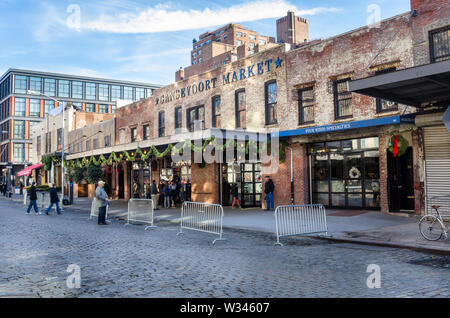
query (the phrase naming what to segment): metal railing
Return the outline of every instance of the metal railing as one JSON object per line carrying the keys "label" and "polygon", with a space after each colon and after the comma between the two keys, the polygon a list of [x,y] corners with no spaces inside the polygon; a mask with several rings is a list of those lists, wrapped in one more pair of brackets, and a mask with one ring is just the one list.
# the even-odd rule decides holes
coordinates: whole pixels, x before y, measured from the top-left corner
{"label": "metal railing", "polygon": [[[89,216],[89,220],[91,220],[96,217],[97,219],[99,214],[99,209],[97,206],[97,200],[95,196],[92,201],[90,217]],[[108,217],[109,205],[107,205],[106,209],[106,213],[105,218],[106,222],[110,222],[111,221],[107,221]]]}
{"label": "metal railing", "polygon": [[[47,209],[50,205],[50,194],[47,192],[39,192],[41,191],[37,192],[37,205],[40,210]],[[28,194],[26,194],[26,190],[24,190],[24,205],[28,206],[30,202],[30,198]],[[56,205],[52,208],[56,209]]]}
{"label": "metal railing", "polygon": [[277,207],[274,214],[275,216],[276,232],[277,240],[276,245],[284,246],[280,242],[280,237],[294,236],[299,235],[319,234],[322,233],[328,234],[328,229],[326,219],[326,213],[324,205],[292,205],[290,206],[281,206]]}
{"label": "metal railing", "polygon": [[223,207],[217,204],[212,204],[192,202],[185,201],[182,206],[181,212],[180,231],[177,235],[183,234],[183,229],[187,229],[202,232],[219,235],[219,237],[213,241],[213,245],[217,240],[223,240],[223,218],[224,214]]}
{"label": "metal railing", "polygon": [[146,229],[154,227],[154,205],[153,200],[149,199],[150,200],[142,199],[130,199],[128,202],[128,211],[127,222],[125,226],[133,224],[131,223],[146,224],[150,224],[144,228]]}

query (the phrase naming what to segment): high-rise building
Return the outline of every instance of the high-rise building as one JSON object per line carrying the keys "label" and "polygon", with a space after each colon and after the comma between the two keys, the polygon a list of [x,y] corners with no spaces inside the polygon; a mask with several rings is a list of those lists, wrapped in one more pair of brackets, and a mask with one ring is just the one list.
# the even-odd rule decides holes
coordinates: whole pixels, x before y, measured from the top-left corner
{"label": "high-rise building", "polygon": [[284,17],[277,20],[277,42],[279,43],[300,44],[309,41],[309,29],[308,20],[300,17],[295,16],[295,12],[288,11],[287,16]]}
{"label": "high-rise building", "polygon": [[239,59],[253,54],[266,48],[272,47],[276,45],[275,38],[258,34],[257,32],[244,27],[238,24],[229,24],[214,31],[201,34],[198,41],[196,40],[193,41],[193,49],[191,52],[191,65],[176,72],[176,81],[181,80],[206,71],[212,69],[228,64]]}
{"label": "high-rise building", "polygon": [[[32,137],[33,126],[43,120],[50,110],[58,107],[58,103],[69,102],[83,111],[98,113],[115,113],[116,100],[137,101],[152,95],[154,90],[160,87],[159,85],[98,78],[15,69],[9,69],[0,79],[0,167],[4,168],[8,163],[12,163],[13,168],[10,174],[15,174],[33,161],[32,154]],[[5,170],[2,175],[6,175]]]}

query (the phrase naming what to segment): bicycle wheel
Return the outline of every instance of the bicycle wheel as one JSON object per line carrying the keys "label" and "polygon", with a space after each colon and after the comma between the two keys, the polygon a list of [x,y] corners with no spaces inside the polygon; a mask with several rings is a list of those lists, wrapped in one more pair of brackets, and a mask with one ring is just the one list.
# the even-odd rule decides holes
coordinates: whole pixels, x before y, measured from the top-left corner
{"label": "bicycle wheel", "polygon": [[438,218],[434,216],[430,215],[427,215],[422,218],[419,224],[419,228],[422,235],[426,240],[432,241],[436,241],[442,238],[443,233],[441,224]]}

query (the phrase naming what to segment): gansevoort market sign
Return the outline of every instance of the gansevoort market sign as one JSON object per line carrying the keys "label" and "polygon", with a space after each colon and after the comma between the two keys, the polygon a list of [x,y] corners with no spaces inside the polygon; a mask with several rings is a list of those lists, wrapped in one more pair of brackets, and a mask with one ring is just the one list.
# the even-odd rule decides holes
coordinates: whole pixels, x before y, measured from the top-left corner
{"label": "gansevoort market sign", "polygon": [[223,74],[220,83],[216,77],[214,78],[199,82],[171,92],[163,95],[155,99],[155,105],[162,104],[194,95],[200,92],[208,91],[217,87],[219,83],[226,85],[249,78],[262,75],[266,72],[270,72],[274,65],[278,68],[282,66],[282,59],[279,56],[275,62],[271,58],[245,68],[240,68],[239,70]]}

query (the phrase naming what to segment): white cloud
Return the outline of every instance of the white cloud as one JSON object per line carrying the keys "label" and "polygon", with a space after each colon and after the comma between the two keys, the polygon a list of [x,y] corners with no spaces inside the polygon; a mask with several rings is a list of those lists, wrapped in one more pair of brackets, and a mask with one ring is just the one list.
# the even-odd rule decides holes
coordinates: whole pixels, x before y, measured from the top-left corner
{"label": "white cloud", "polygon": [[176,56],[185,54],[189,54],[191,50],[191,48],[183,48],[181,49],[177,49],[162,51],[154,53],[137,55],[128,56],[124,57],[120,57],[115,60],[118,62],[139,61],[147,61],[151,58],[167,56],[176,55]]}
{"label": "white cloud", "polygon": [[287,11],[294,11],[297,15],[304,16],[309,16],[323,13],[340,11],[336,8],[319,7],[301,10],[296,6],[284,0],[263,0],[250,2],[225,8],[196,10],[193,9],[185,11],[176,9],[170,5],[157,5],[146,9],[137,13],[122,13],[114,15],[101,14],[97,19],[91,20],[83,21],[82,28],[88,30],[116,33],[152,33],[198,29],[227,24],[231,22],[236,22],[253,21],[270,18],[277,18],[285,15]]}

